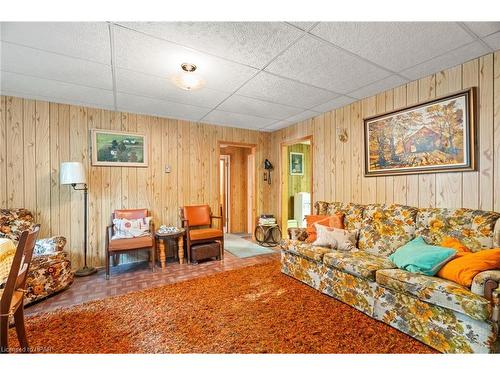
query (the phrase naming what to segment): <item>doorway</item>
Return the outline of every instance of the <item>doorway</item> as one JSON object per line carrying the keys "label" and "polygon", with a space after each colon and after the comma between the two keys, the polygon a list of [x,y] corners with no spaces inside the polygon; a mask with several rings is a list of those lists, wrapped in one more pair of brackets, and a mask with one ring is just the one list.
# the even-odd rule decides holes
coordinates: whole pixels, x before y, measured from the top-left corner
{"label": "doorway", "polygon": [[254,226],[256,205],[255,207],[255,153],[256,145],[239,143],[219,143],[219,150],[220,154],[219,163],[219,188],[221,211],[224,217],[224,232],[229,233],[247,235],[251,235]]}
{"label": "doorway", "polygon": [[302,138],[281,144],[281,222],[282,232],[286,233],[288,228],[293,228],[297,227],[301,228],[306,227],[305,215],[311,215],[312,209],[312,194],[313,178],[312,163],[313,157],[312,136]]}

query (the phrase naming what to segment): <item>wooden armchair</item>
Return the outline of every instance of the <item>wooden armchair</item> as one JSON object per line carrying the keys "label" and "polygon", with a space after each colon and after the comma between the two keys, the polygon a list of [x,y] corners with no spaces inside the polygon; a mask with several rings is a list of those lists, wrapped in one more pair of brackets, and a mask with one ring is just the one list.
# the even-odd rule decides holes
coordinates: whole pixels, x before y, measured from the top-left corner
{"label": "wooden armchair", "polygon": [[[151,220],[149,230],[150,234],[147,236],[133,238],[119,239],[112,239],[114,233],[113,230],[113,224],[107,226],[106,231],[106,280],[109,280],[110,270],[110,257],[122,253],[139,250],[149,250],[152,271],[154,272],[155,268],[155,253],[154,224]],[[114,218],[126,219],[140,219],[148,216],[148,209],[121,209],[119,210],[115,210],[112,215],[112,222]]]}
{"label": "wooden armchair", "polygon": [[[185,229],[188,263],[191,263],[191,246],[196,244],[214,242],[220,242],[220,259],[222,260],[224,256],[224,244],[223,221],[223,216],[213,216],[209,205],[193,205],[191,206],[184,206],[179,209],[181,224]],[[212,223],[214,218],[219,219],[219,228],[212,228]]]}
{"label": "wooden armchair", "polygon": [[38,235],[40,226],[36,225],[32,230],[26,230],[21,234],[6,283],[5,288],[0,290],[0,353],[8,353],[8,338],[9,320],[12,315],[14,318],[14,323],[21,348],[23,352],[29,352],[29,348],[25,330],[24,319],[24,307],[25,287],[36,239]]}

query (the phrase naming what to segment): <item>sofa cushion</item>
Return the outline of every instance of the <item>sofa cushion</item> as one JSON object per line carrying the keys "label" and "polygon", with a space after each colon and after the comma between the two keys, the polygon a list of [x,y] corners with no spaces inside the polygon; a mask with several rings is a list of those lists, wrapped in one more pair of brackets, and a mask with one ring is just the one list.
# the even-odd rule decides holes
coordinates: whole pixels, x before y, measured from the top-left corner
{"label": "sofa cushion", "polygon": [[295,240],[284,240],[282,243],[282,248],[286,251],[290,252],[315,261],[321,262],[325,254],[336,251],[332,249],[327,247],[316,246],[309,243],[305,243],[301,241]]}
{"label": "sofa cushion", "polygon": [[495,212],[467,209],[426,208],[419,209],[416,220],[416,235],[422,235],[426,241],[435,245],[440,245],[445,237],[452,237],[457,239],[473,251],[477,251],[494,247],[494,229],[496,221],[500,218],[500,213]]}
{"label": "sofa cushion", "polygon": [[323,258],[323,263],[328,266],[335,268],[355,276],[362,277],[374,281],[375,279],[375,274],[377,270],[394,268],[396,266],[386,257],[368,253],[361,251],[353,251],[343,252],[339,251],[325,254]]}
{"label": "sofa cushion", "polygon": [[394,204],[392,205],[384,205],[374,204],[365,206],[363,223],[360,232],[358,246],[360,250],[369,252],[374,254],[387,256],[393,253],[397,249],[414,238],[415,232],[415,221],[418,208]]}
{"label": "sofa cushion", "polygon": [[453,282],[434,277],[418,274],[411,273],[400,269],[380,270],[376,272],[376,282],[380,285],[396,291],[411,294],[423,301],[462,313],[474,319],[483,321],[490,317],[491,310],[490,301]]}
{"label": "sofa cushion", "polygon": [[4,237],[8,238],[12,240],[17,244],[19,240],[20,236],[23,231],[33,229],[34,225],[34,221],[32,213],[28,210],[23,208],[17,209],[0,209],[0,237]]}
{"label": "sofa cushion", "polygon": [[315,210],[316,214],[321,215],[334,215],[339,213],[344,215],[344,228],[350,231],[359,230],[361,226],[363,215],[364,206],[362,205],[352,203],[334,202],[317,201],[314,205]]}

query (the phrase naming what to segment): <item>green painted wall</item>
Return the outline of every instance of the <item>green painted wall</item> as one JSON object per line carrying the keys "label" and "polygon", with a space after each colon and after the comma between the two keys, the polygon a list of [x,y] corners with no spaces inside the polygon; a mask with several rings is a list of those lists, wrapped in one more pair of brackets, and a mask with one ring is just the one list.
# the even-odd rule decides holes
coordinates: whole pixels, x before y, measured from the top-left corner
{"label": "green painted wall", "polygon": [[[311,151],[311,146],[307,144],[296,144],[288,147],[288,191],[288,215],[289,219],[293,219],[294,207],[294,194],[298,192],[312,192],[311,181],[312,166]],[[300,176],[290,175],[290,153],[293,152],[304,153],[304,175]]]}

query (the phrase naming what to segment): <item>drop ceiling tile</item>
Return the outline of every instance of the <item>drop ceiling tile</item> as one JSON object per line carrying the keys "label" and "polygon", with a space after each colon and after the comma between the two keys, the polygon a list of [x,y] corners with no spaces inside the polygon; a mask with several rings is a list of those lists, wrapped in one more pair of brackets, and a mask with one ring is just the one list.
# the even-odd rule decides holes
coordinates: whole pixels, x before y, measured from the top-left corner
{"label": "drop ceiling tile", "polygon": [[272,124],[260,130],[269,131],[274,131],[285,128],[293,124],[294,123],[284,120],[286,121],[279,121]]}
{"label": "drop ceiling tile", "polygon": [[268,102],[256,99],[237,95],[233,95],[221,104],[218,109],[229,112],[239,113],[261,117],[279,120],[295,115],[303,111],[303,109]]}
{"label": "drop ceiling tile", "polygon": [[323,41],[321,41],[311,36],[305,36],[267,67],[265,70],[276,74],[340,93],[346,93],[390,75],[390,73],[351,55]]}
{"label": "drop ceiling tile", "polygon": [[110,90],[112,90],[112,75],[110,66],[89,61],[65,56],[58,54],[51,53],[6,42],[1,42],[2,50],[0,65],[2,70],[17,73],[34,76],[41,78],[60,81]]}
{"label": "drop ceiling tile", "polygon": [[354,102],[356,101],[356,99],[345,96],[341,96],[322,104],[311,109],[318,112],[325,112],[330,111],[334,109],[339,108]]}
{"label": "drop ceiling tile", "polygon": [[234,63],[205,54],[165,41],[161,40],[133,31],[118,26],[114,26],[116,65],[118,67],[158,76],[170,79],[181,71],[180,65],[185,62],[192,63],[197,65],[196,73],[206,81],[206,87],[222,91],[231,92],[235,90],[258,71],[249,67]]}
{"label": "drop ceiling tile", "polygon": [[476,41],[460,48],[413,67],[400,73],[411,80],[422,78],[423,77],[454,66],[459,65],[467,61],[488,53],[488,49],[480,42]]}
{"label": "drop ceiling tile", "polygon": [[287,22],[305,31],[307,31],[311,29],[314,25],[318,23],[319,22]]}
{"label": "drop ceiling tile", "polygon": [[113,95],[112,91],[94,88],[62,82],[44,79],[7,72],[1,72],[1,90],[8,92],[16,92],[23,93],[28,96],[42,96],[47,98],[51,98],[51,101],[58,102],[79,104],[109,108],[113,106]]}
{"label": "drop ceiling tile", "polygon": [[306,120],[314,117],[320,115],[320,113],[314,111],[308,110],[305,111],[297,115],[288,118],[284,121],[290,122],[288,123],[292,124]]}
{"label": "drop ceiling tile", "polygon": [[119,23],[125,26],[159,38],[184,45],[197,50],[223,57],[247,65],[259,68],[263,67],[275,56],[303,34],[299,31],[280,22],[129,22],[127,23]]}
{"label": "drop ceiling tile", "polygon": [[207,123],[227,126],[243,128],[252,129],[259,129],[265,127],[270,124],[276,120],[258,117],[244,114],[221,111],[222,110],[214,110],[203,118],[202,122]]}
{"label": "drop ceiling tile", "polygon": [[355,98],[360,99],[377,94],[384,91],[401,85],[407,82],[407,80],[395,75],[388,77],[381,80],[368,85],[353,92],[349,93],[349,95]]}
{"label": "drop ceiling tile", "polygon": [[483,37],[494,33],[500,31],[500,22],[465,22],[466,26],[477,35],[480,37]]}
{"label": "drop ceiling tile", "polygon": [[132,95],[124,93],[117,93],[117,109],[120,111],[125,111],[159,116],[164,117],[183,119],[193,121],[197,121],[205,115],[210,109],[155,99]]}
{"label": "drop ceiling tile", "polygon": [[313,87],[280,77],[264,72],[260,72],[259,74],[244,85],[237,93],[243,95],[282,104],[293,106],[306,109],[324,102],[339,95],[326,90]]}
{"label": "drop ceiling tile", "polygon": [[111,60],[109,32],[107,23],[103,22],[1,22],[1,36],[2,40],[48,51],[107,64],[110,64]]}
{"label": "drop ceiling tile", "polygon": [[473,37],[456,23],[450,22],[324,22],[313,28],[312,33],[321,37],[341,47],[393,71],[398,72],[413,66],[473,41]]}
{"label": "drop ceiling tile", "polygon": [[170,80],[128,70],[120,69],[116,69],[116,83],[117,91],[140,96],[144,96],[153,98],[202,107],[212,108],[218,104],[231,94],[212,89],[205,87],[199,90],[189,91],[181,89],[174,85]]}
{"label": "drop ceiling tile", "polygon": [[490,35],[482,39],[488,44],[488,45],[491,48],[496,51],[500,49],[500,32],[497,32],[497,33]]}

